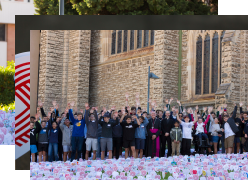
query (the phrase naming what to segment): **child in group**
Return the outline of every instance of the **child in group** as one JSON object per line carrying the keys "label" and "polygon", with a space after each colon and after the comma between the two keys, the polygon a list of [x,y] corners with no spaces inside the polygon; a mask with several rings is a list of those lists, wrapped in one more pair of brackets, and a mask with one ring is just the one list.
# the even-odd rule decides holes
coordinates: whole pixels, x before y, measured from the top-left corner
{"label": "child in group", "polygon": [[[214,152],[212,153],[217,154],[217,146],[219,139],[222,135],[221,133],[222,131],[220,127],[219,120],[216,116],[212,121],[210,129],[211,127],[211,143],[212,143],[214,147]],[[212,118],[210,116],[210,119],[212,119]]]}
{"label": "child in group", "polygon": [[206,121],[203,122],[203,118],[202,117],[198,117],[198,121],[194,124],[196,126],[194,127],[196,131],[195,136],[196,134],[199,138],[199,143],[200,141],[199,147],[203,146],[202,145],[202,138],[203,136],[206,140],[208,148],[209,147],[211,147],[207,134],[206,126],[209,120],[211,115],[210,113],[211,113],[213,108],[211,107],[209,107],[208,110],[208,115]]}
{"label": "child in group", "polygon": [[179,127],[179,122],[177,121],[174,122],[174,127],[172,128],[170,132],[170,136],[172,144],[172,156],[176,155],[175,154],[175,149],[177,152],[177,156],[179,156],[180,152],[180,146],[182,139],[182,131]]}
{"label": "child in group", "polygon": [[86,112],[85,117],[85,121],[87,128],[87,133],[86,146],[86,150],[85,159],[88,160],[89,154],[89,152],[91,151],[91,147],[93,151],[93,160],[97,159],[96,158],[97,142],[97,137],[98,123],[97,108],[93,107],[92,108],[93,114],[91,111],[89,116],[89,107],[88,103],[85,104]]}
{"label": "child in group", "polygon": [[[244,112],[243,113],[243,117],[242,121],[243,125],[243,131],[244,137],[242,137],[242,144],[244,145],[246,141],[248,138],[248,111],[246,111]],[[243,148],[243,152],[246,152],[245,149],[246,148]],[[248,110],[248,106],[247,109]]]}
{"label": "child in group", "polygon": [[[120,124],[122,125],[123,129],[123,146],[125,149],[125,160],[128,156],[128,152],[130,147],[131,147],[132,154],[134,158],[136,157],[135,150],[135,130],[140,124],[139,119],[137,119],[137,124],[133,122],[135,121],[130,120],[133,118],[131,116],[127,116],[126,117],[125,110],[123,110],[122,113],[123,114],[120,120]],[[125,116],[126,121],[123,122],[123,120]]]}
{"label": "child in group", "polygon": [[183,118],[185,122],[184,122],[180,119],[178,113],[178,109],[177,111],[177,120],[181,123],[183,130],[182,148],[182,155],[186,155],[190,156],[191,154],[190,150],[191,146],[192,133],[191,133],[193,125],[198,121],[197,110],[195,112],[195,120],[190,122],[189,121],[190,119],[188,115],[184,116],[184,118]]}
{"label": "child in group", "polygon": [[106,147],[109,152],[109,159],[112,159],[112,130],[113,126],[117,125],[118,123],[118,121],[110,119],[111,115],[109,112],[106,112],[103,117],[105,118],[98,122],[102,127],[102,131],[100,143],[101,143],[101,160],[104,160],[105,155],[105,151]]}
{"label": "child in group", "polygon": [[41,121],[41,129],[39,133],[38,142],[38,146],[39,158],[39,162],[41,162],[42,158],[42,154],[43,156],[43,160],[45,163],[46,159],[46,154],[48,151],[48,130],[49,132],[48,125],[46,128],[46,124],[47,122],[45,121]]}
{"label": "child in group", "polygon": [[[49,162],[52,162],[53,160],[52,154],[53,156],[54,154],[55,160],[56,161],[58,161],[58,141],[59,127],[56,121],[53,121],[51,124],[52,119],[52,115],[51,115],[48,125],[49,131],[50,129],[49,141],[48,152]],[[59,118],[61,117],[56,117]]]}
{"label": "child in group", "polygon": [[148,124],[148,120],[145,116],[145,115],[139,117],[140,126],[139,127],[135,129],[135,144],[136,154],[136,158],[138,158],[138,154],[140,150],[140,158],[144,157],[143,156],[143,151],[145,148],[146,131],[146,127]]}
{"label": "child in group", "polygon": [[[33,119],[30,123],[30,149],[32,157],[32,162],[35,162],[35,154],[37,153],[36,138],[36,134],[40,132],[41,128],[41,126],[39,122],[38,121],[38,115],[35,116],[37,117]],[[37,128],[34,128],[34,124],[35,126]]]}
{"label": "child in group", "polygon": [[[67,159],[67,154],[70,159],[72,149],[71,144],[71,139],[72,135],[73,125],[71,125],[69,119],[66,117],[65,116],[62,120],[62,121],[59,126],[60,126],[60,128],[62,132],[63,137],[62,137],[63,153],[63,161],[65,162]],[[66,114],[68,110],[66,108],[65,113]]]}

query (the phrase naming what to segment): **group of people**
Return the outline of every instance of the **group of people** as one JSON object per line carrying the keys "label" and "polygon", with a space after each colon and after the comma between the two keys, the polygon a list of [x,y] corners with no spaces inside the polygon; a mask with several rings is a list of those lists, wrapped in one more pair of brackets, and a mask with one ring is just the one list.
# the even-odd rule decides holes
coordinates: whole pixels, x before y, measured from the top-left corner
{"label": "group of people", "polygon": [[[227,105],[220,107],[214,112],[212,107],[204,107],[201,114],[197,105],[194,110],[191,107],[186,110],[182,107],[180,101],[176,100],[179,108],[171,107],[171,103],[173,98],[165,100],[166,105],[163,110],[158,110],[155,101],[149,101],[151,106],[151,114],[141,109],[138,95],[136,95],[136,105],[130,108],[128,104],[128,95],[126,95],[126,104],[122,109],[117,111],[114,106],[108,110],[104,107],[99,113],[97,107],[90,107],[88,103],[85,104],[85,110],[78,111],[74,106],[74,102],[69,103],[63,113],[59,115],[59,105],[53,100],[53,106],[47,114],[44,112],[43,103],[39,101],[36,116],[30,118],[30,149],[33,162],[50,161],[67,161],[67,158],[72,161],[75,159],[88,159],[93,154],[92,159],[100,158],[103,160],[108,154],[109,158],[115,157],[117,160],[122,154],[122,148],[125,148],[125,158],[132,157],[136,158],[149,157],[164,157],[167,147],[167,157],[181,154],[184,155],[191,155],[191,151],[192,139],[198,137],[198,142],[195,146],[195,150],[199,149],[203,146],[207,146],[209,153],[215,154],[218,152],[220,141],[222,146],[222,153],[241,153],[246,150],[245,145],[248,140],[248,120],[247,111],[242,110],[243,103],[239,102],[240,108],[240,116],[237,118],[237,105],[234,103],[234,110],[230,114],[226,111]],[[202,143],[204,139],[206,143]]]}

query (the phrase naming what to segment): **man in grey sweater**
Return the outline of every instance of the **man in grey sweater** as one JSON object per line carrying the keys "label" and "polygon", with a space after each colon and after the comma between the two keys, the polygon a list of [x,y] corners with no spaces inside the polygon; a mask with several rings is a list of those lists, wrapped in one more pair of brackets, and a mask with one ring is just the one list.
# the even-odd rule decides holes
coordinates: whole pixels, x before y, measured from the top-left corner
{"label": "man in grey sweater", "polygon": [[64,117],[61,122],[60,125],[59,125],[62,132],[62,137],[63,153],[63,160],[65,163],[67,159],[67,155],[68,155],[70,159],[70,154],[72,150],[71,143],[71,139],[72,135],[73,125],[70,125],[70,120],[65,117]]}
{"label": "man in grey sweater", "polygon": [[93,153],[93,160],[97,159],[96,158],[97,143],[98,133],[98,122],[97,109],[96,107],[92,107],[91,111],[88,103],[85,104],[86,112],[85,117],[85,121],[87,128],[87,133],[86,146],[86,150],[85,159],[88,160],[89,155],[89,151],[91,150],[92,147]]}

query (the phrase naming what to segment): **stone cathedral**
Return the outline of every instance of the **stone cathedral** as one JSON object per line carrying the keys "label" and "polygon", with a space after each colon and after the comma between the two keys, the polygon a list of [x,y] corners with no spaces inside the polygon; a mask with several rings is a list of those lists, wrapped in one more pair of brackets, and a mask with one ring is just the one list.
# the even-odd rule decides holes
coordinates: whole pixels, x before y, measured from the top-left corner
{"label": "stone cathedral", "polygon": [[[165,104],[164,100],[172,97],[180,99],[181,103],[186,107],[193,107],[198,104],[201,108],[205,106],[213,106],[217,107],[223,104],[228,104],[231,112],[233,102],[239,103],[241,100],[248,107],[248,31],[243,30],[136,30],[41,30],[40,37],[38,98],[44,102],[44,106],[46,111],[52,106],[52,101],[55,100],[59,103],[61,112],[64,110],[68,102],[74,101],[78,110],[84,108],[84,103],[89,102],[90,106],[104,107],[109,108],[115,104],[118,110],[125,105],[125,93],[129,92],[129,106],[135,105],[135,97],[136,93],[140,93],[140,99],[141,107],[146,109],[147,103],[148,79],[148,66],[151,70],[160,79],[150,79],[150,98],[157,101],[158,109],[162,109]],[[171,104],[176,104],[175,100]]]}

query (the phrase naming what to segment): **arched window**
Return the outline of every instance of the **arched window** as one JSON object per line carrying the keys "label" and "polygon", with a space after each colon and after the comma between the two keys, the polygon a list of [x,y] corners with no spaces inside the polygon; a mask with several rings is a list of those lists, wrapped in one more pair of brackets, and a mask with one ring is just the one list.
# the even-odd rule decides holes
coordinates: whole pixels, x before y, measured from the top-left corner
{"label": "arched window", "polygon": [[[205,30],[201,30],[197,37],[196,48],[196,67],[195,80],[195,95],[197,95],[214,94],[217,90],[221,81],[221,43],[222,40],[224,35],[224,31],[217,31],[213,30],[209,31]],[[203,38],[204,36],[204,42],[203,40],[202,36]]]}
{"label": "arched window", "polygon": [[134,48],[134,30],[131,30],[130,35],[130,50],[133,50]]}
{"label": "arched window", "polygon": [[112,43],[111,54],[115,54],[116,40],[116,30],[113,30],[112,35]]}
{"label": "arched window", "polygon": [[196,86],[196,90],[195,91],[197,95],[200,94],[201,94],[201,89],[202,73],[202,38],[203,37],[199,36],[196,44],[196,84],[195,82]]}
{"label": "arched window", "polygon": [[145,30],[144,33],[144,45],[142,46],[147,47],[148,46],[149,34],[149,30]]}
{"label": "arched window", "polygon": [[142,30],[138,30],[137,35],[137,48],[141,48],[142,46]]}
{"label": "arched window", "polygon": [[117,53],[120,53],[121,52],[122,44],[122,30],[119,30],[118,33],[118,44]]}
{"label": "arched window", "polygon": [[154,30],[151,30],[151,36],[150,45],[154,45]]}
{"label": "arched window", "polygon": [[112,30],[111,33],[112,33],[111,46],[111,55],[127,52],[138,49],[142,48],[147,47],[154,44],[154,30]]}

